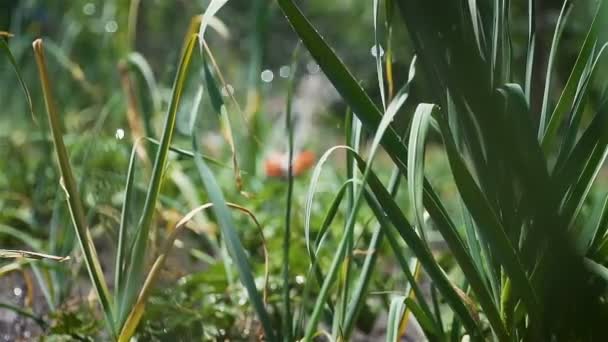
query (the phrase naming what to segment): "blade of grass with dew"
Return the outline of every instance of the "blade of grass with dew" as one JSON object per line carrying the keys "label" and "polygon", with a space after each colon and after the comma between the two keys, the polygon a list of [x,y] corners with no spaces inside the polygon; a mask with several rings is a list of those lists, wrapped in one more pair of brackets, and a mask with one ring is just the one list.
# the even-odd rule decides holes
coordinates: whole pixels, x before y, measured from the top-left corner
{"label": "blade of grass with dew", "polygon": [[57,113],[44,53],[43,43],[41,39],[34,40],[33,45],[44,97],[47,113],[55,147],[55,151],[61,174],[61,183],[66,193],[68,206],[84,258],[87,270],[94,287],[103,310],[106,323],[113,334],[115,333],[114,318],[114,314],[109,291],[101,267],[98,255],[94,245],[88,228],[85,219],[84,209],[80,200],[80,194],[77,188],[70,163],[69,158],[63,139],[60,120]]}
{"label": "blade of grass with dew", "polygon": [[[275,332],[267,311],[256,287],[252,271],[249,265],[246,253],[236,232],[229,212],[221,190],[217,184],[213,175],[207,165],[199,155],[195,153],[195,163],[208,195],[213,205],[213,211],[215,214],[224,240],[229,253],[239,271],[238,273],[242,283],[246,289],[253,306],[263,327],[268,341],[276,341]],[[193,129],[193,149],[196,153],[198,149],[196,141],[197,135]]]}
{"label": "blade of grass with dew", "polygon": [[122,326],[127,314],[135,300],[142,279],[148,240],[148,234],[153,223],[153,218],[157,200],[159,196],[165,168],[167,163],[169,148],[174,131],[177,111],[185,83],[195,43],[197,38],[194,34],[186,37],[186,44],[178,68],[173,87],[172,94],[167,113],[160,146],[155,157],[150,184],[148,188],[141,217],[135,233],[134,244],[130,260],[128,262],[126,283],[122,298],[119,298],[118,326]]}
{"label": "blade of grass with dew", "polygon": [[578,56],[558,101],[552,113],[547,127],[541,140],[543,150],[546,155],[553,144],[565,115],[573,104],[574,98],[578,84],[589,58],[593,58],[593,48],[596,44],[600,22],[597,17],[603,10],[606,1],[600,1],[596,12],[586,37],[580,49]]}
{"label": "blade of grass with dew", "polygon": [[36,117],[34,113],[31,97],[27,86],[21,74],[16,62],[15,58],[10,50],[8,45],[4,39],[0,37],[0,47],[6,55],[16,75],[17,79],[25,97],[29,111],[33,121],[37,123]]}
{"label": "blade of grass with dew", "polygon": [[538,133],[538,139],[541,140],[545,133],[549,118],[547,117],[548,111],[549,100],[552,78],[554,74],[553,70],[558,49],[562,34],[573,3],[571,0],[565,0],[563,4],[556,24],[547,64],[546,77],[541,109]]}

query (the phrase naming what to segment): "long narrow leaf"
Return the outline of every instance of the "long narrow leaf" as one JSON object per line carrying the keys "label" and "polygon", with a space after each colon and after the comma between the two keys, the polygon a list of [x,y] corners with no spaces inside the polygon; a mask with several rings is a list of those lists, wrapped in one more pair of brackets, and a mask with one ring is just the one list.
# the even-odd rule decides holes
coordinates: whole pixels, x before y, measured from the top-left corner
{"label": "long narrow leaf", "polygon": [[114,322],[114,315],[109,292],[103,273],[97,252],[95,248],[86,222],[84,209],[80,199],[80,194],[77,188],[70,163],[67,151],[63,141],[63,134],[61,131],[61,124],[57,112],[50,82],[50,78],[48,73],[42,39],[37,39],[33,44],[37,64],[44,96],[47,113],[55,147],[55,151],[61,174],[61,183],[65,189],[68,205],[76,232],[84,258],[89,275],[95,289],[103,310],[106,323],[112,332],[115,333]]}

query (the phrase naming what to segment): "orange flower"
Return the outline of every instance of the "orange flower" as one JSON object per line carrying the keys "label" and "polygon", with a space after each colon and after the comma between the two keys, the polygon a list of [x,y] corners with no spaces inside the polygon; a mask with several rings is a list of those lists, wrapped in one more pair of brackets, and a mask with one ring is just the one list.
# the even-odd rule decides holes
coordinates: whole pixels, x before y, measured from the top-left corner
{"label": "orange flower", "polygon": [[[288,158],[287,154],[274,152],[268,156],[264,163],[265,171],[267,177],[275,177],[286,178],[288,175]],[[294,155],[292,168],[294,176],[299,176],[312,167],[315,163],[315,154],[310,151],[306,150]]]}

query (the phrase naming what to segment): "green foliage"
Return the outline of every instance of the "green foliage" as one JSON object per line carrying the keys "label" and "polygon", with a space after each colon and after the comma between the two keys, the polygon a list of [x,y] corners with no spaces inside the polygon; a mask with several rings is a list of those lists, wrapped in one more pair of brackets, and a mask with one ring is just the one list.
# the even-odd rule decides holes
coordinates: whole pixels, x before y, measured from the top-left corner
{"label": "green foliage", "polygon": [[[19,270],[40,294],[31,307],[1,304],[36,325],[45,340],[239,340],[262,338],[266,340],[350,340],[370,332],[378,322],[386,324],[381,333],[388,342],[414,332],[413,316],[428,341],[490,340],[505,341],[570,340],[602,340],[605,335],[608,246],[608,200],[602,166],[608,154],[607,93],[603,82],[606,3],[564,1],[551,29],[551,44],[540,24],[548,15],[532,1],[440,0],[382,1],[353,5],[315,1],[297,6],[293,0],[243,3],[220,0],[199,4],[81,1],[65,4],[37,4],[35,0],[9,6],[11,15],[1,17],[16,35],[0,42],[6,70],[0,70],[3,108],[10,114],[0,119],[0,152],[11,156],[0,164],[0,212],[1,275]],[[313,58],[348,108],[338,128],[314,127],[310,147],[329,146],[309,176],[296,170],[302,146],[296,144],[298,80],[316,66],[306,59]],[[267,151],[285,151],[285,180],[260,174]],[[261,71],[282,63],[281,72],[270,84],[259,79]],[[349,14],[359,25],[339,27],[331,20],[336,13]],[[35,60],[29,54],[28,43],[48,31],[62,33],[34,42]],[[284,101],[281,121],[269,113],[278,98]],[[405,60],[411,65],[403,77],[394,62]],[[273,122],[282,136],[276,144],[269,138]],[[58,19],[59,28],[49,29],[44,14]],[[192,13],[193,21],[174,20],[177,13]],[[43,103],[50,121],[37,123]],[[224,138],[217,148],[209,135]],[[247,40],[243,50],[230,43]],[[179,32],[184,44],[173,44]],[[373,78],[371,87],[360,81]],[[32,86],[38,77],[42,88]]]}

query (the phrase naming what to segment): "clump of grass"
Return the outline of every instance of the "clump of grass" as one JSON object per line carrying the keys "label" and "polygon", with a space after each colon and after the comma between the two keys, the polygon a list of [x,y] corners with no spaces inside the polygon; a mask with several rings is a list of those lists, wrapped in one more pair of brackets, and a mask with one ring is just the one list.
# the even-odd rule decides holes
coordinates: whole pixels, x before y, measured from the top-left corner
{"label": "clump of grass", "polygon": [[[582,222],[580,210],[605,158],[608,145],[599,129],[604,121],[605,99],[600,105],[588,127],[583,130],[580,124],[594,70],[605,46],[598,38],[598,20],[593,21],[562,94],[551,113],[548,98],[553,61],[567,10],[563,10],[557,25],[545,87],[542,115],[534,116],[529,107],[535,31],[532,23],[529,31],[528,58],[525,85],[516,84],[512,68],[508,2],[472,2],[460,1],[445,3],[423,1],[397,2],[396,7],[403,17],[420,61],[421,71],[430,82],[437,105],[420,104],[413,115],[409,141],[404,145],[392,128],[383,126],[389,113],[377,108],[336,55],[291,0],[278,0],[279,5],[303,43],[367,130],[376,133],[377,139],[403,175],[407,175],[409,192],[415,218],[416,233],[403,214],[402,209],[369,171],[373,153],[366,164],[357,156],[358,164],[370,193],[366,200],[385,229],[396,229],[433,281],[434,286],[456,314],[449,337],[460,338],[459,322],[473,339],[488,338],[483,321],[477,316],[475,306],[479,305],[497,340],[596,337],[602,333],[598,323],[602,316],[602,294],[588,285],[592,279],[603,276],[601,258],[589,242],[605,240],[604,232],[589,227],[597,227],[597,216]],[[440,133],[460,197],[465,206],[466,239],[458,229],[431,185],[424,177],[424,145],[430,128]],[[443,237],[474,295],[470,296],[451,282],[431,254],[424,238],[432,223]],[[311,315],[305,335],[306,341],[316,334],[320,308],[329,297],[329,289],[337,284],[332,276],[344,253],[340,248]],[[413,308],[412,312],[422,323],[429,338],[444,340],[448,335],[438,313]],[[404,315],[400,297],[390,311],[393,328]],[[533,2],[529,2],[530,22],[534,22]],[[339,330],[338,336],[349,338],[350,331]],[[566,298],[567,305],[557,304],[555,298]],[[345,292],[352,284],[346,283],[337,288]],[[585,241],[583,248],[574,248],[580,240]],[[559,127],[564,129],[564,135],[558,135]],[[350,215],[356,213],[356,206],[351,208]],[[601,1],[597,13],[604,8]],[[533,120],[540,116],[540,125]],[[565,0],[564,9],[571,5]],[[431,220],[423,219],[426,212]],[[348,239],[349,229],[343,236]]]}

